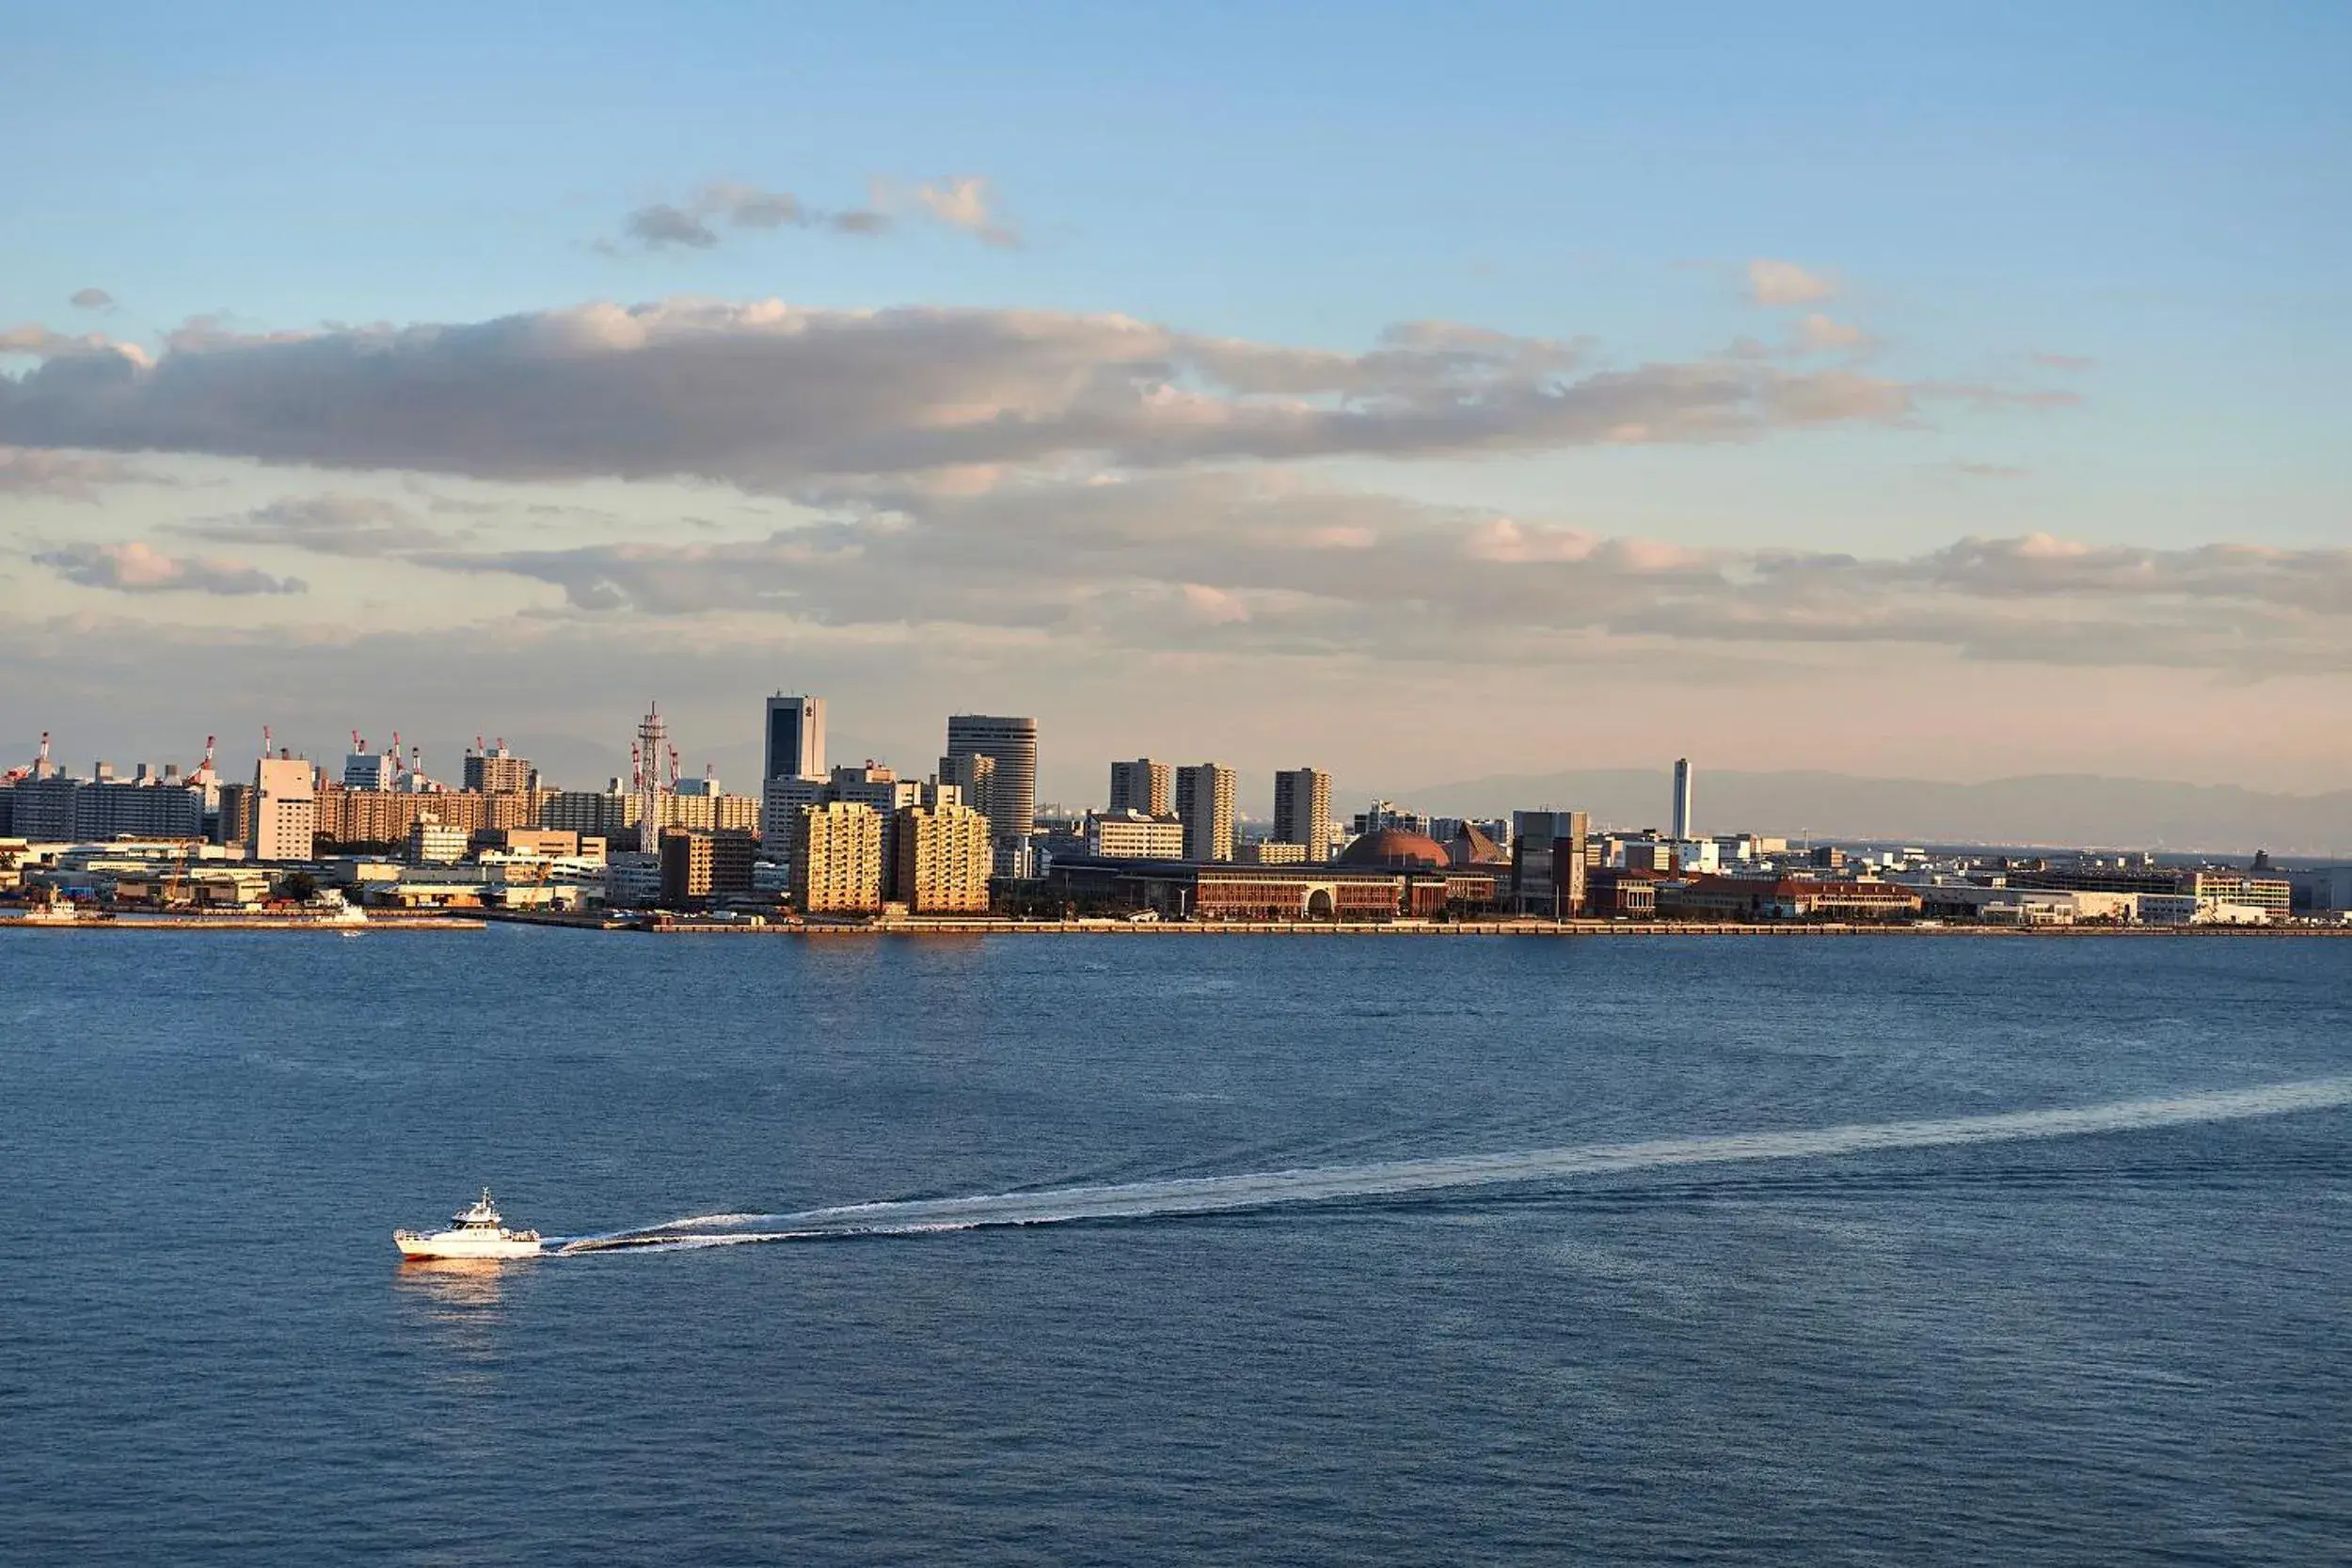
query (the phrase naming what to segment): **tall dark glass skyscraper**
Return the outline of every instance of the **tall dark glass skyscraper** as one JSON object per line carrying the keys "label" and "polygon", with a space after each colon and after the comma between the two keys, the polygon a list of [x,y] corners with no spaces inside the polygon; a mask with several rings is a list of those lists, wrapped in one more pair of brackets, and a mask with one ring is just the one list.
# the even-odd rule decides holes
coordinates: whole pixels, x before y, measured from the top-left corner
{"label": "tall dark glass skyscraper", "polygon": [[824,700],[805,695],[787,695],[780,692],[766,701],[765,778],[823,779],[826,775]]}

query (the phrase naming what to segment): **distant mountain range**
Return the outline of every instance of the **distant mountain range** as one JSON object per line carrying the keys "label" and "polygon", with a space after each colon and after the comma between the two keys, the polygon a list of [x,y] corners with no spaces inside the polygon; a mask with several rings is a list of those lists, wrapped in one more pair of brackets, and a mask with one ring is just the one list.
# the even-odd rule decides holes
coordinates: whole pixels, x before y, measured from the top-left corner
{"label": "distant mountain range", "polygon": [[[2097,775],[2038,775],[1971,784],[1859,777],[1827,772],[1702,771],[1694,784],[1694,815],[1698,831],[1947,844],[2035,845],[2188,851],[2245,856],[2261,847],[2285,855],[2352,857],[2352,789],[2308,797]],[[1626,830],[1670,825],[1670,775],[1661,768],[1493,776],[1426,786],[1399,798],[1415,808],[1441,816],[1492,815],[1516,808],[1559,807],[1589,810],[1597,825]]]}

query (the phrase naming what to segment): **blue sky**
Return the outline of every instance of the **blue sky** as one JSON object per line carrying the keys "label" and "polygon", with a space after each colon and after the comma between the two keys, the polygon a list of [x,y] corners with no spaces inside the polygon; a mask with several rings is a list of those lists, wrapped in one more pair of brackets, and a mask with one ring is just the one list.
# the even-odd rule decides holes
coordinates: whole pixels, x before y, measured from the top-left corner
{"label": "blue sky", "polygon": [[[1256,477],[1722,553],[1737,579],[1758,550],[1915,562],[1968,538],[2029,538],[2171,557],[2226,544],[2296,553],[2279,572],[2308,583],[2346,543],[2352,178],[2352,10],[2322,6],[1818,7],[700,7],[664,8],[400,8],[359,18],[302,8],[74,7],[19,12],[0,134],[29,155],[0,163],[0,325],[103,334],[153,354],[192,317],[240,336],[498,318],[688,295],[836,310],[917,306],[1131,317],[1192,335],[1360,356],[1398,322],[1466,323],[1519,340],[1589,340],[1578,375],[1719,362],[1732,343],[1778,344],[1808,314],[1868,337],[1852,372],[1911,389],[1911,411],[1708,440],[1538,441],[1506,451],[1358,446],[1260,462]],[[2232,580],[2149,601],[2029,599],[2045,625],[2230,618],[2239,655],[2062,657],[2032,682],[1975,635],[1806,641],[1779,626],[1754,657],[1789,662],[1788,692],[1873,704],[1890,659],[1920,661],[1908,689],[2005,716],[2048,690],[2020,760],[2213,776],[2231,764],[2082,733],[2069,714],[2128,685],[2135,716],[2306,710],[2344,693],[2344,607]],[[232,562],[304,587],[265,596],[123,589],[82,558],[138,541],[176,562],[196,489],[134,483],[67,501],[33,489],[0,496],[0,614],[212,639],[256,617],[331,645],[366,602],[404,622],[548,636],[512,617],[584,613],[577,562],[501,576],[403,563],[363,585],[341,561],[246,547]],[[231,504],[484,484],[467,547],[514,553],[528,512],[600,490],[602,519],[532,549],[680,548],[677,517],[740,472],[617,485],[601,464],[524,484],[416,455],[361,469],[200,440],[183,451],[9,425],[0,402],[0,445],[127,452]],[[629,245],[628,214],[731,181],[832,213],[867,205],[879,180],[902,218],[882,239],[802,228],[724,231],[710,249]],[[804,600],[755,626],[622,588],[619,613],[648,647],[769,639],[778,664],[855,674],[845,628],[882,624]],[[999,700],[1044,709],[1067,694],[1073,758],[1129,750],[1115,703],[1065,673],[1089,643],[1077,618],[1023,656],[971,653]],[[1317,625],[1254,651],[1293,661],[1301,691],[1514,677],[1491,653],[1386,669],[1363,635]],[[1022,245],[993,247],[918,212],[913,191],[951,176],[978,176]],[[1661,701],[1739,650],[1648,622],[1668,657],[1610,674]],[[822,515],[828,500],[752,482],[740,545]],[[1642,760],[1664,729],[1593,736],[1604,755],[1463,755],[1458,768]],[[1758,306],[1745,270],[1759,258],[1795,262],[1828,292],[1793,306]],[[1120,567],[1120,582],[1295,594],[1297,581],[1199,581]],[[2313,784],[2352,758],[2313,741],[2270,783]],[[1249,653],[1172,633],[1136,656],[1183,663]],[[1950,620],[1949,574],[1886,613]],[[1316,742],[1312,712],[1269,708],[1256,733]],[[0,740],[40,725],[34,700],[0,698]],[[907,620],[933,648],[989,620]],[[1207,710],[1168,723],[1195,745],[1225,746]],[[873,724],[875,742],[913,750],[913,712]],[[997,483],[1076,480],[1068,459]],[[1600,629],[1631,660],[1634,614]],[[1927,768],[1969,766],[1920,735]],[[92,287],[116,302],[102,313],[66,303]],[[2024,589],[1968,589],[2006,611]],[[582,710],[563,746],[604,722]]]}

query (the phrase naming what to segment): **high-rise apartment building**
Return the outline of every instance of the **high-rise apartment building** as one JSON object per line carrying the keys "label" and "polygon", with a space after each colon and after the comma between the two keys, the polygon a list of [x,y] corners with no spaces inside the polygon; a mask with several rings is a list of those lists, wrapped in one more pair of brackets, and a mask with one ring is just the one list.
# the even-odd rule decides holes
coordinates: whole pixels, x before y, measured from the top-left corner
{"label": "high-rise apartment building", "polygon": [[869,760],[861,767],[835,767],[825,784],[824,800],[863,804],[874,810],[882,820],[882,898],[898,900],[905,895],[898,881],[897,847],[900,808],[919,803],[923,786],[918,781],[899,778],[893,769]]}
{"label": "high-rise apartment building", "polygon": [[993,863],[993,826],[980,812],[960,805],[946,805],[935,810],[914,804],[896,813],[894,893],[916,914],[985,912],[990,907],[989,882]]}
{"label": "high-rise apartment building", "polygon": [[1183,822],[1184,860],[1197,862],[1232,862],[1234,857],[1234,819],[1237,779],[1233,769],[1213,763],[1176,768],[1174,779],[1174,813]]}
{"label": "high-rise apartment building", "polygon": [[1677,841],[1688,841],[1692,835],[1692,775],[1691,762],[1686,757],[1675,763],[1672,810],[1673,838]]}
{"label": "high-rise apartment building", "polygon": [[[991,758],[994,764],[985,808],[995,835],[1000,840],[1025,838],[1034,832],[1038,765],[1038,727],[1034,718],[955,714],[947,720],[946,756],[977,755]],[[948,782],[943,766],[943,782]]]}
{"label": "high-rise apartment building", "polygon": [[1108,810],[1113,813],[1131,811],[1150,816],[1166,816],[1172,812],[1172,769],[1170,765],[1146,758],[1134,761],[1114,761],[1110,766]]}
{"label": "high-rise apartment building", "polygon": [[879,911],[882,896],[882,817],[870,807],[857,802],[834,801],[802,809],[794,825],[790,860],[789,886],[795,907],[803,914]]}
{"label": "high-rise apartment building", "polygon": [[463,786],[466,791],[486,794],[517,794],[530,792],[537,787],[537,772],[529,760],[512,753],[501,740],[489,750],[469,752],[464,760]]}
{"label": "high-rise apartment building", "polygon": [[253,832],[248,849],[252,859],[267,862],[308,861],[313,857],[316,817],[312,765],[306,759],[294,758],[281,752],[279,756],[257,759],[253,801]]}
{"label": "high-rise apartment building", "polygon": [[749,897],[753,891],[754,838],[749,830],[717,830],[669,829],[663,832],[660,853],[660,899],[664,907],[680,910],[705,907],[725,897]]}
{"label": "high-rise apartment building", "polygon": [[994,757],[975,753],[943,756],[939,761],[936,779],[941,785],[952,785],[961,792],[961,801],[986,816],[990,814],[996,767]]}
{"label": "high-rise apartment building", "polygon": [[226,846],[246,846],[252,842],[253,810],[253,786],[237,783],[224,783],[218,785],[217,803],[213,818],[211,836],[215,842]]}
{"label": "high-rise apartment building", "polygon": [[766,700],[764,778],[822,779],[826,776],[825,705],[821,697],[778,693]]}
{"label": "high-rise apartment building", "polygon": [[102,841],[125,837],[144,839],[197,839],[203,835],[203,792],[179,783],[176,774],[167,782],[157,782],[143,767],[138,782],[97,782],[82,784],[73,795],[73,838],[84,841]]}
{"label": "high-rise apartment building", "polygon": [[1329,844],[1331,836],[1330,798],[1331,779],[1328,773],[1311,767],[1276,772],[1274,783],[1274,815],[1272,837],[1275,841],[1305,847],[1308,860],[1321,861],[1330,853]]}
{"label": "high-rise apartment building", "polygon": [[34,841],[62,842],[75,837],[75,800],[82,786],[81,782],[53,770],[42,777],[22,781],[8,791],[12,800],[11,834]]}

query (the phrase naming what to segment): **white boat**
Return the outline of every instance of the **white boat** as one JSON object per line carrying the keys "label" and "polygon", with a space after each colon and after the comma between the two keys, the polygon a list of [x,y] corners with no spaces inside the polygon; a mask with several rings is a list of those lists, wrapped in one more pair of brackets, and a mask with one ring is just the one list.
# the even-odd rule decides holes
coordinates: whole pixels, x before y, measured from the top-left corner
{"label": "white boat", "polygon": [[494,1259],[536,1256],[542,1252],[543,1243],[536,1230],[506,1230],[487,1187],[471,1207],[453,1216],[452,1228],[429,1233],[402,1229],[394,1231],[394,1241],[404,1257],[411,1259]]}

